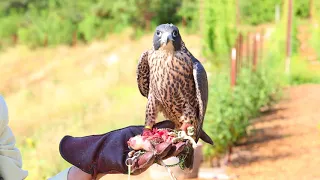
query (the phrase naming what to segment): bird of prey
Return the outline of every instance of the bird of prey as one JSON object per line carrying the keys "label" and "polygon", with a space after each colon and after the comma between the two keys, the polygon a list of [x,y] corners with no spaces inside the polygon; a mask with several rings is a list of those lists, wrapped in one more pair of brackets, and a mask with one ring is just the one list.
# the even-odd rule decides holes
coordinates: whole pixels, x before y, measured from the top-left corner
{"label": "bird of prey", "polygon": [[208,84],[206,72],[202,65],[187,49],[176,26],[172,24],[161,24],[156,29],[153,39],[153,45],[152,49],[143,52],[138,62],[137,73],[137,77],[138,87],[142,95],[148,98],[146,109],[145,126],[144,134],[148,134],[148,129],[152,129],[153,125],[155,124],[158,112],[162,112],[166,118],[174,122],[177,129],[181,129],[185,131],[190,126],[194,128],[194,135],[191,137],[197,142],[199,138],[208,143],[213,144],[211,139],[202,129],[205,114],[208,100]]}

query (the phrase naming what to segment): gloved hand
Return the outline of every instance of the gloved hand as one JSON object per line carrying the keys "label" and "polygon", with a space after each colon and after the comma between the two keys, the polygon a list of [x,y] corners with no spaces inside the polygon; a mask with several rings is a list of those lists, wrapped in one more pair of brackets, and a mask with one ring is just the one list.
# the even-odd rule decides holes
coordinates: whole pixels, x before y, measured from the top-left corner
{"label": "gloved hand", "polygon": [[[85,172],[92,175],[95,180],[97,174],[101,173],[106,174],[128,174],[128,169],[126,162],[128,157],[128,153],[132,150],[128,147],[127,143],[130,138],[141,134],[144,128],[143,126],[131,126],[113,131],[104,134],[81,137],[66,136],[61,140],[59,148],[61,156],[67,161]],[[147,152],[137,158],[135,162],[133,162],[131,174],[136,175],[141,173],[148,169],[155,161],[157,159],[162,159],[171,157],[176,155],[183,150],[184,142],[173,145],[172,143],[163,142],[154,147],[155,151],[153,152]],[[163,121],[154,125],[154,128],[167,128],[174,129],[174,124],[170,121]]]}

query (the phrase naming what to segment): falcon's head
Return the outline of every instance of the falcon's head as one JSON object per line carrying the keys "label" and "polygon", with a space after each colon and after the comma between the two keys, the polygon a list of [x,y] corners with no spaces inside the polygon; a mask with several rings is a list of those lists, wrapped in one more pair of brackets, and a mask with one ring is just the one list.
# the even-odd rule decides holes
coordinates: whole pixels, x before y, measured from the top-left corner
{"label": "falcon's head", "polygon": [[181,44],[182,40],[180,35],[179,30],[175,25],[171,24],[160,24],[156,29],[153,40],[153,46],[155,50],[163,49],[171,51],[177,51],[181,50]]}

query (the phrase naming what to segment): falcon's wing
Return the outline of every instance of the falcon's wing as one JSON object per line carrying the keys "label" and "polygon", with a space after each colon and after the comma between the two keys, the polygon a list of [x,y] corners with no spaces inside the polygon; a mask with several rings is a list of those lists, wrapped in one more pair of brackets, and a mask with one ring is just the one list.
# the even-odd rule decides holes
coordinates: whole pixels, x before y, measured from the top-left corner
{"label": "falcon's wing", "polygon": [[148,56],[149,51],[145,51],[140,57],[139,62],[138,60],[137,75],[137,81],[140,92],[143,96],[148,97],[149,87],[149,73]]}
{"label": "falcon's wing", "polygon": [[[199,105],[199,112],[198,110],[199,115],[198,120],[199,120],[198,125],[196,130],[198,138],[197,136],[196,139],[200,138],[199,137],[204,135],[202,131],[202,127],[207,106],[208,100],[208,84],[207,75],[205,70],[201,63],[195,58],[191,55],[192,56],[193,66],[193,73],[196,89],[196,94]],[[209,138],[211,142],[213,143],[211,139]]]}

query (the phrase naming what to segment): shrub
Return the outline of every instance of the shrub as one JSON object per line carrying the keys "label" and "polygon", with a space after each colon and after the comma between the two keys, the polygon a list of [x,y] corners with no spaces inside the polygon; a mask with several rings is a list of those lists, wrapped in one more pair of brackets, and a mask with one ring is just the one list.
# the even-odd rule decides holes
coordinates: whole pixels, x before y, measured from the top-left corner
{"label": "shrub", "polygon": [[255,25],[272,21],[274,20],[275,12],[275,7],[276,5],[280,5],[282,4],[281,0],[252,0],[248,1],[239,1],[240,3],[240,10],[242,17],[242,21],[249,24]]}
{"label": "shrub", "polygon": [[231,146],[247,134],[247,128],[250,123],[250,119],[259,115],[260,108],[269,104],[275,101],[279,90],[279,84],[274,79],[275,75],[268,68],[264,69],[260,69],[256,72],[253,72],[249,69],[243,68],[238,77],[237,86],[235,86],[233,90],[230,87],[229,82],[228,73],[217,74],[211,81],[212,83],[209,88],[210,97],[204,127],[205,131],[212,137],[215,144],[214,148],[206,146],[205,153],[207,157],[218,156],[224,153],[229,146]]}
{"label": "shrub", "polygon": [[200,26],[199,19],[199,9],[200,3],[199,5],[199,0],[183,0],[181,6],[178,10],[177,14],[181,20],[182,25],[184,25],[188,27],[188,31],[189,29],[192,31],[199,30],[199,24]]}
{"label": "shrub", "polygon": [[295,0],[297,1],[293,1],[295,8],[296,6],[295,11],[295,15],[300,18],[308,18],[310,13],[310,0]]}
{"label": "shrub", "polygon": [[[260,24],[274,21],[275,17],[275,7],[276,5],[280,5],[280,9],[287,9],[288,6],[283,3],[283,0],[252,0],[248,1],[239,1],[240,3],[240,9],[242,20],[245,23],[256,25]],[[293,0],[293,4],[296,8],[294,10],[294,15],[299,18],[305,18],[309,17],[310,11],[309,6],[310,0]],[[287,16],[285,15],[282,10],[281,16]]]}
{"label": "shrub", "polygon": [[18,12],[12,11],[8,17],[1,17],[0,15],[0,47],[2,43],[2,46],[10,45],[14,43],[16,42],[13,42],[14,36],[17,36],[19,27],[21,22],[21,17]]}

